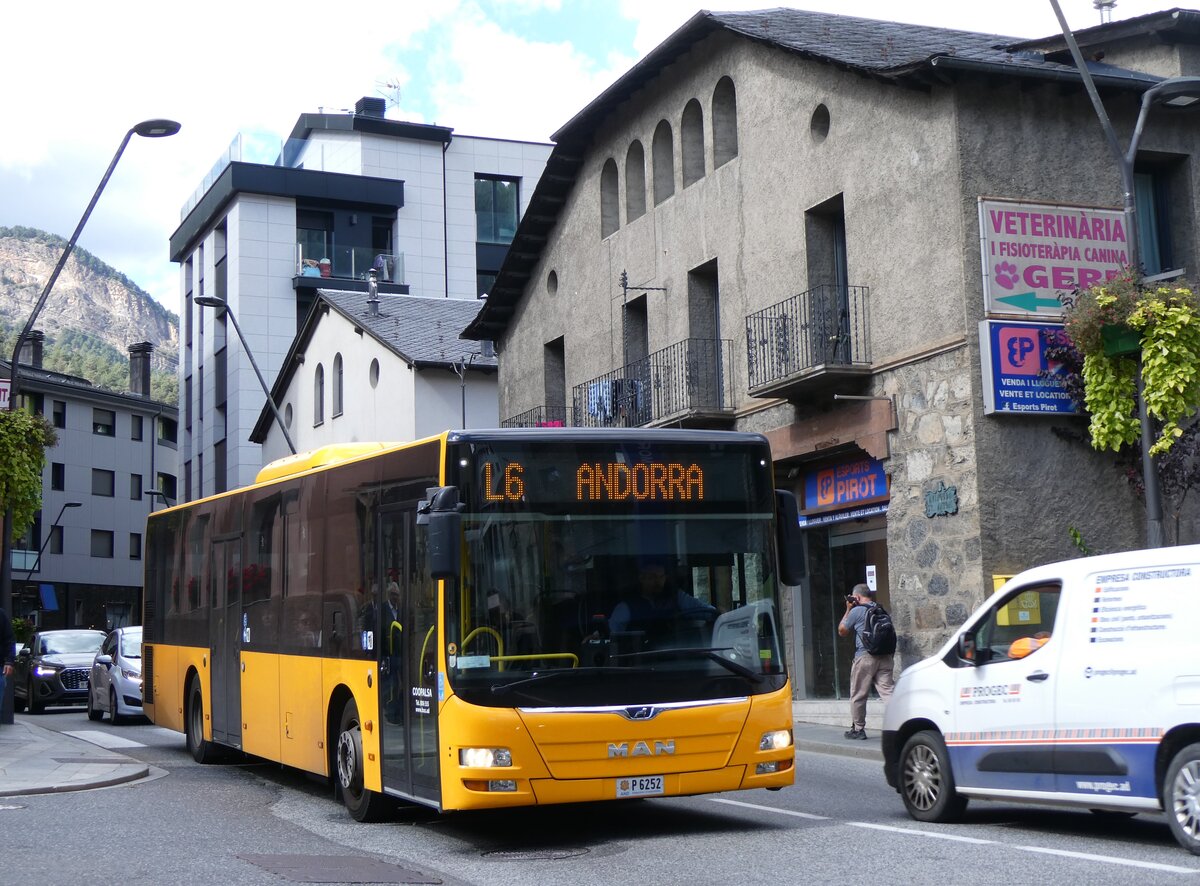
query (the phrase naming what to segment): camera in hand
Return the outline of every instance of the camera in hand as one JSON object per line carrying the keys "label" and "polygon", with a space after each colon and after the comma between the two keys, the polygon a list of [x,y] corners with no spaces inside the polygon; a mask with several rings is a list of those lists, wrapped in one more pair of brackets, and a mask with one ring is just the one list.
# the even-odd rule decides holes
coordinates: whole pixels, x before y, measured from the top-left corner
{"label": "camera in hand", "polygon": [[857,602],[855,595],[845,595],[846,602],[853,604]]}

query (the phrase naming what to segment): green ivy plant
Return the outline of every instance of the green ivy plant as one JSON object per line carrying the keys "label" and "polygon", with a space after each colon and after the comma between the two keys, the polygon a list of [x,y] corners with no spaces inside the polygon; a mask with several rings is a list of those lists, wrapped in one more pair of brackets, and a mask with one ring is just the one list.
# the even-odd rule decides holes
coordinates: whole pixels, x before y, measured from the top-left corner
{"label": "green ivy plant", "polygon": [[20,410],[16,411],[0,410],[0,502],[13,510],[12,541],[19,539],[31,523],[41,504],[42,478],[46,448],[57,443],[55,433],[42,416]]}
{"label": "green ivy plant", "polygon": [[1200,305],[1190,285],[1142,285],[1128,268],[1122,275],[1082,291],[1066,311],[1066,332],[1082,355],[1085,404],[1092,417],[1089,428],[1093,448],[1115,450],[1138,441],[1141,431],[1136,402],[1137,358],[1133,356],[1108,356],[1104,351],[1102,328],[1124,324],[1139,336],[1143,387],[1147,411],[1162,426],[1149,451],[1156,456],[1168,451],[1183,432],[1180,423],[1195,413],[1200,401]]}

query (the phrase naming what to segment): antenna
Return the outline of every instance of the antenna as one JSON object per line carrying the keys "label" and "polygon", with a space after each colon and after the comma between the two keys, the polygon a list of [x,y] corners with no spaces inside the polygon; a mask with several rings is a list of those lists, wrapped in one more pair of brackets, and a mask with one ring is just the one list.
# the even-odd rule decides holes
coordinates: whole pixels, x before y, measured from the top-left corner
{"label": "antenna", "polygon": [[399,107],[402,91],[402,84],[400,76],[396,75],[381,81],[376,81],[377,92],[384,97],[388,108],[390,109]]}
{"label": "antenna", "polygon": [[1116,5],[1116,0],[1093,0],[1093,6],[1100,13],[1101,24],[1111,23],[1113,7]]}

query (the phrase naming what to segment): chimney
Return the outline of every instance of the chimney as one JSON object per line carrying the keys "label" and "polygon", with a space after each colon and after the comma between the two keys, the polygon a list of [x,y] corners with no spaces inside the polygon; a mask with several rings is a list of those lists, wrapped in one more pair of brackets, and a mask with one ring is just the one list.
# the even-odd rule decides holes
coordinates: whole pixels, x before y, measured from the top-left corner
{"label": "chimney", "polygon": [[375,268],[371,268],[368,273],[368,293],[367,302],[369,315],[373,317],[377,317],[379,313],[379,301],[377,293],[377,277],[378,273]]}
{"label": "chimney", "polygon": [[386,110],[386,103],[385,99],[378,97],[363,97],[356,102],[355,109],[356,116],[365,116],[379,118],[384,118]]}
{"label": "chimney", "polygon": [[43,366],[44,334],[41,330],[32,330],[25,338],[18,360],[20,364],[27,365],[40,370]]}
{"label": "chimney", "polygon": [[128,349],[130,362],[130,390],[133,394],[149,398],[151,393],[150,377],[151,355],[154,348],[153,344],[149,342],[141,342],[130,345]]}

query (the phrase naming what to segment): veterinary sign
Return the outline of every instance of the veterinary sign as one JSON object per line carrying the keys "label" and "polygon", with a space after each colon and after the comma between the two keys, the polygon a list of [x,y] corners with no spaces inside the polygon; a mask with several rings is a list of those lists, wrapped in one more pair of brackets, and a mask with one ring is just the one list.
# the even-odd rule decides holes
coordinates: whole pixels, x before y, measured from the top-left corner
{"label": "veterinary sign", "polygon": [[1014,314],[1057,318],[1063,313],[1058,294],[1088,287],[1116,275],[1128,262],[1128,244],[1123,212],[1115,209],[1026,203],[1004,200],[979,198],[979,213],[985,309],[989,314]]}

